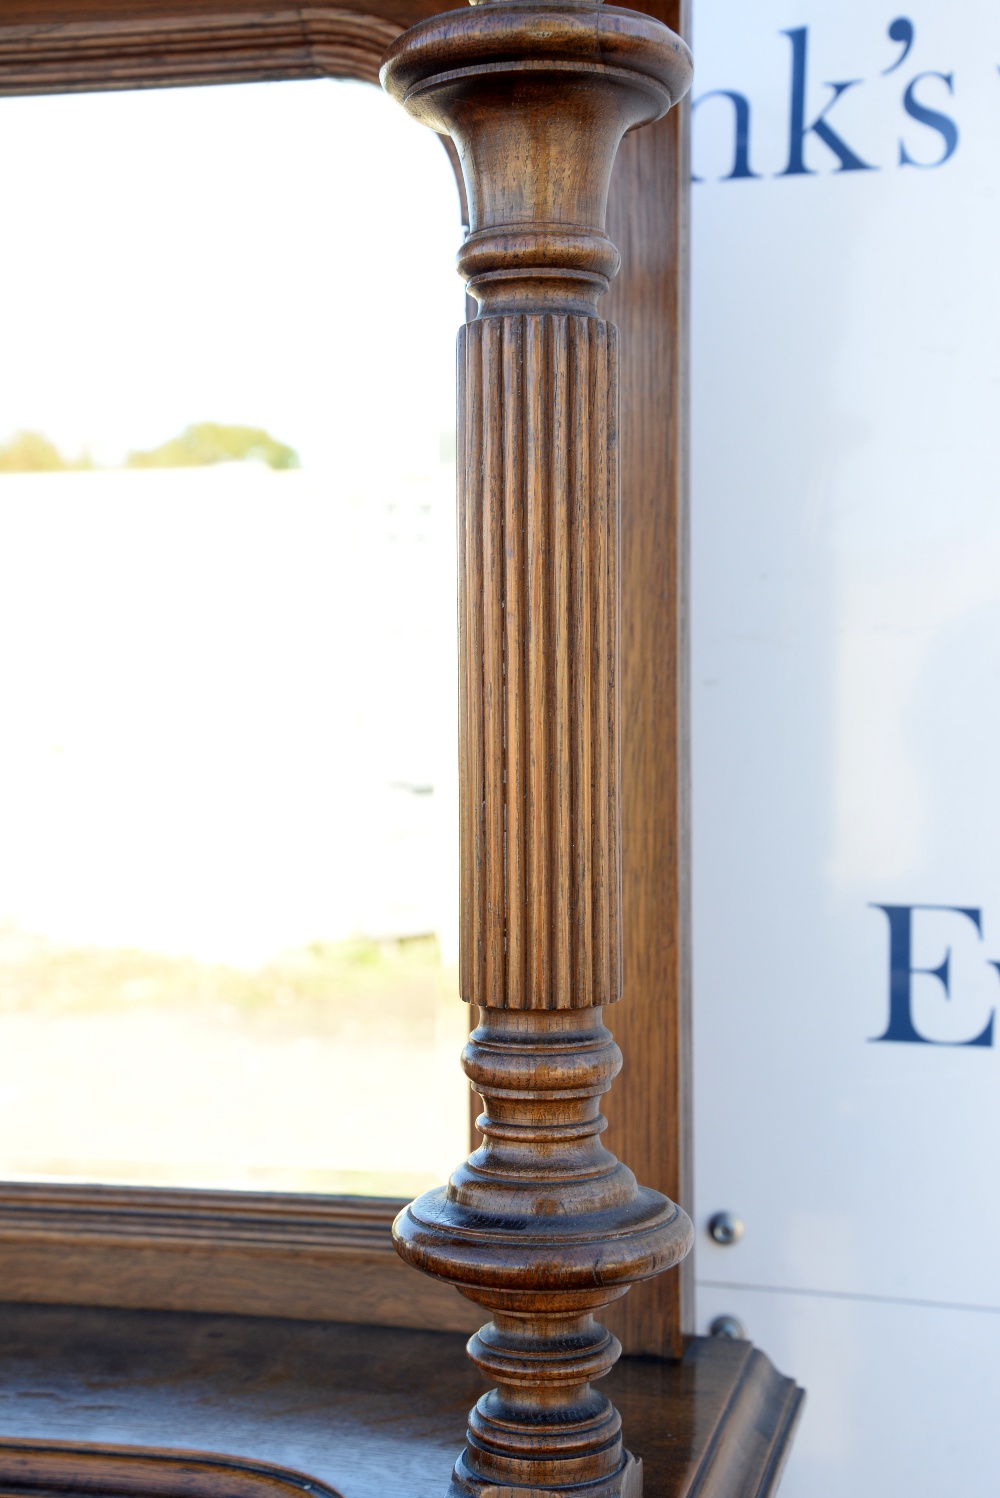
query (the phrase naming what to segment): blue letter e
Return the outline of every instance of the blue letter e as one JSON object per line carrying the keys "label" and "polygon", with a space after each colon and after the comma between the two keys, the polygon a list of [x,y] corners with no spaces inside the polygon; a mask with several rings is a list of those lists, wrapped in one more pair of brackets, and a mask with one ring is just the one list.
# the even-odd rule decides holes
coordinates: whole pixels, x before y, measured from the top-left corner
{"label": "blue letter e", "polygon": [[950,998],[950,948],[946,952],[943,960],[937,968],[913,968],[912,963],[912,918],[914,910],[933,910],[950,911],[970,919],[982,938],[981,911],[974,908],[931,905],[895,906],[874,904],[872,908],[878,908],[886,914],[889,924],[890,946],[889,977],[890,986],[889,1023],[885,1032],[872,1040],[913,1043],[946,1044],[988,1047],[992,1045],[994,1017],[992,1013],[984,1030],[975,1038],[958,1042],[933,1042],[918,1032],[913,1022],[911,1008],[911,980],[914,974],[932,975],[941,983],[946,996]]}

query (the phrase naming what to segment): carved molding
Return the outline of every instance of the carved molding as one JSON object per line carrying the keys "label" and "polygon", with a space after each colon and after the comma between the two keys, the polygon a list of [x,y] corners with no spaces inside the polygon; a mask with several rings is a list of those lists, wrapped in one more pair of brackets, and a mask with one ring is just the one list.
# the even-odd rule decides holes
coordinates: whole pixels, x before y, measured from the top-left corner
{"label": "carved molding", "polygon": [[0,94],[32,94],[273,80],[314,76],[344,76],[377,82],[380,59],[401,28],[385,18],[331,6],[280,8],[268,13],[251,10],[177,16],[156,16],[0,27]]}
{"label": "carved molding", "polygon": [[176,1246],[195,1246],[207,1242],[236,1246],[280,1246],[293,1249],[392,1254],[390,1226],[400,1204],[394,1199],[249,1192],[0,1182],[0,1241],[30,1237],[56,1242],[86,1238],[106,1242],[141,1244],[173,1242]]}
{"label": "carved molding", "polygon": [[449,1287],[410,1273],[392,1250],[391,1223],[401,1204],[395,1200],[154,1188],[3,1183],[0,1187],[0,1300],[247,1314],[472,1331],[477,1323],[475,1312]]}
{"label": "carved molding", "polygon": [[[776,1494],[805,1402],[805,1393],[792,1379],[779,1374],[764,1353],[747,1342],[736,1342],[722,1348],[712,1346],[716,1339],[696,1339],[690,1361],[695,1368],[700,1357],[707,1363],[711,1353],[732,1363],[732,1383],[725,1400],[705,1422],[699,1459],[690,1466],[682,1498],[770,1498]],[[692,1392],[694,1404],[699,1392],[696,1375]]]}

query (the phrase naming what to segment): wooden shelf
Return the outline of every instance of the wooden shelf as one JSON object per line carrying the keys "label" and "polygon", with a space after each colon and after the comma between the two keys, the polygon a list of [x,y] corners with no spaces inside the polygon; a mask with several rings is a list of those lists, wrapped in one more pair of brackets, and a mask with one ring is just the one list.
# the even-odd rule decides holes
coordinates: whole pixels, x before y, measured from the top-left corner
{"label": "wooden shelf", "polygon": [[[349,1498],[444,1498],[452,1465],[462,1445],[467,1412],[483,1385],[466,1358],[462,1335],[318,1322],[109,1309],[0,1304],[0,1494],[115,1494],[234,1498],[250,1492],[302,1490],[301,1474]],[[802,1392],[749,1343],[694,1338],[680,1363],[625,1357],[607,1380],[607,1391],[622,1413],[628,1447],[645,1462],[645,1498],[759,1498],[774,1493],[802,1401]],[[223,1465],[177,1460],[181,1452],[222,1453],[235,1460]],[[153,1453],[122,1453],[122,1448],[155,1448],[163,1463],[146,1459]],[[87,1443],[97,1451],[68,1453],[64,1443]]]}

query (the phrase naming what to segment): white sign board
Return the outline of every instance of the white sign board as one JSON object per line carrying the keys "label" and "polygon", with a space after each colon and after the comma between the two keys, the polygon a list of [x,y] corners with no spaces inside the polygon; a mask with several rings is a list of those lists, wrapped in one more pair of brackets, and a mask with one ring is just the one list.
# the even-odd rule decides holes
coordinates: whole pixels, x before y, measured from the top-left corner
{"label": "white sign board", "polygon": [[[1000,1405],[1000,294],[1000,7],[977,0],[927,0],[900,11],[861,0],[695,0],[692,631],[695,1017],[699,1331],[725,1312],[810,1392],[807,1410],[782,1491],[786,1498],[993,1496],[1000,1490],[992,1435]],[[716,1210],[732,1210],[746,1225],[737,1245],[715,1246],[704,1227]]]}

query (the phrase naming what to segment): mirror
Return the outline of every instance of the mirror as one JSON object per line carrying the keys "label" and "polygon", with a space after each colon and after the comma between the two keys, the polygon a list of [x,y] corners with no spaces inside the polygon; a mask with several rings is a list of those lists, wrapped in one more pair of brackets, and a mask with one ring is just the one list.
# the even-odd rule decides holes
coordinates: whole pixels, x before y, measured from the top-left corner
{"label": "mirror", "polygon": [[468,1022],[458,994],[454,505],[454,332],[464,315],[464,289],[450,266],[461,235],[456,179],[441,145],[368,84],[328,81],[0,100],[9,210],[0,249],[4,333],[0,394],[0,1178],[409,1195],[440,1179],[468,1147],[468,1088],[455,1062]]}

